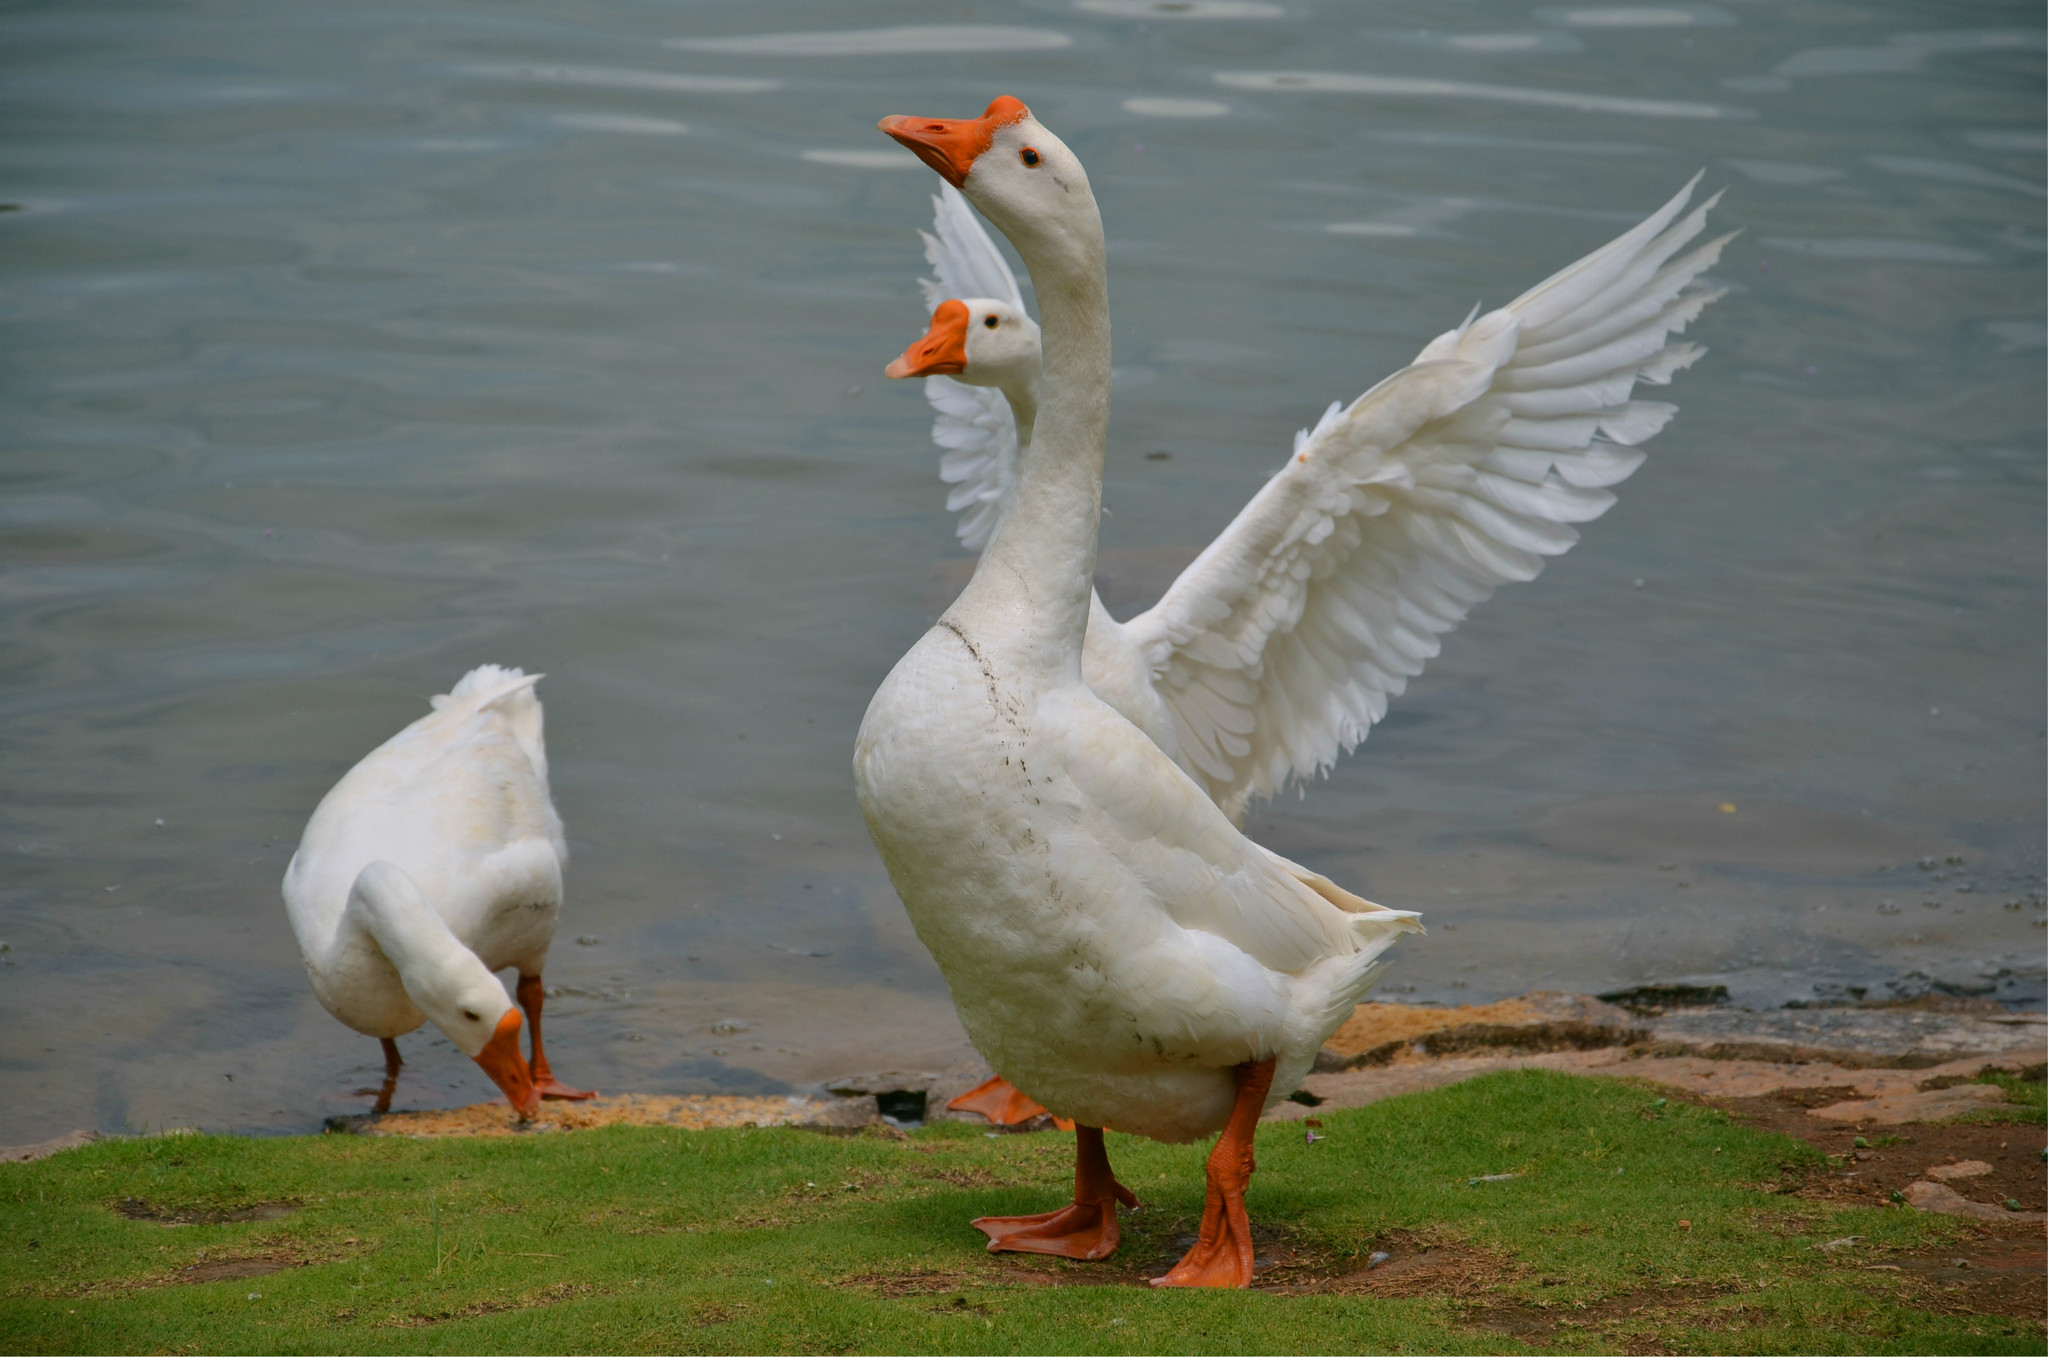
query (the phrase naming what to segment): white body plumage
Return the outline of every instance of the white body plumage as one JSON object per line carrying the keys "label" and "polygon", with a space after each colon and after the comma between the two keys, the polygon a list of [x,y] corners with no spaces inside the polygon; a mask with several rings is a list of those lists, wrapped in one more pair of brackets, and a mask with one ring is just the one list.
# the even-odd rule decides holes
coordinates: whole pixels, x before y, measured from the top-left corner
{"label": "white body plumage", "polygon": [[316,996],[339,1021],[370,1036],[396,1037],[431,1019],[469,1056],[477,1054],[511,1004],[493,972],[510,965],[529,975],[540,973],[560,912],[567,844],[548,789],[542,706],[532,690],[540,675],[483,665],[433,701],[434,709],[367,755],[327,793],[312,816],[283,881],[284,902]]}

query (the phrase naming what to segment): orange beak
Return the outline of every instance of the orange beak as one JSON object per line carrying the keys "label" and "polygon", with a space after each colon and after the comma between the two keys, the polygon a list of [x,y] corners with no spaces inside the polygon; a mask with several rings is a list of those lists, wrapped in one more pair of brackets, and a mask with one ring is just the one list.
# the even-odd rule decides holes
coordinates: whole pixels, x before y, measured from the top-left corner
{"label": "orange beak", "polygon": [[968,363],[965,348],[971,313],[964,303],[955,298],[941,303],[934,313],[928,332],[885,368],[885,375],[894,379],[963,373]]}
{"label": "orange beak", "polygon": [[508,1009],[499,1022],[492,1038],[475,1057],[476,1062],[500,1088],[523,1120],[530,1119],[539,1106],[540,1098],[529,1067],[520,1049],[519,1038],[523,1023],[518,1009]]}
{"label": "orange beak", "polygon": [[956,188],[963,187],[976,159],[988,148],[997,130],[1030,115],[1027,106],[1012,96],[999,96],[989,105],[983,117],[976,119],[921,119],[898,114],[880,120],[878,128],[909,149]]}

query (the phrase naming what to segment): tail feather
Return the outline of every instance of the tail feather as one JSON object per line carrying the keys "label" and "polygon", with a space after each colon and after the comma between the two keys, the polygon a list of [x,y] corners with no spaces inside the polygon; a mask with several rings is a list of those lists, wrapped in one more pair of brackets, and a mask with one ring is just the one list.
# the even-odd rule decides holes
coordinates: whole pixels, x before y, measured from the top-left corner
{"label": "tail feather", "polygon": [[526,674],[519,668],[486,664],[473,669],[453,686],[449,693],[432,697],[431,704],[436,711],[446,711],[463,705],[472,715],[495,708],[527,756],[544,785],[548,776],[543,707],[533,690],[544,674]]}
{"label": "tail feather", "polygon": [[1286,1098],[1309,1071],[1324,1042],[1347,1021],[1389,964],[1375,959],[1395,938],[1391,929],[1379,944],[1347,956],[1330,958],[1298,978],[1269,1103]]}
{"label": "tail feather", "polygon": [[430,705],[436,710],[442,710],[457,702],[466,702],[479,710],[497,703],[516,693],[530,690],[546,675],[540,674],[527,675],[519,668],[486,664],[473,669],[455,684],[448,693],[430,698]]}

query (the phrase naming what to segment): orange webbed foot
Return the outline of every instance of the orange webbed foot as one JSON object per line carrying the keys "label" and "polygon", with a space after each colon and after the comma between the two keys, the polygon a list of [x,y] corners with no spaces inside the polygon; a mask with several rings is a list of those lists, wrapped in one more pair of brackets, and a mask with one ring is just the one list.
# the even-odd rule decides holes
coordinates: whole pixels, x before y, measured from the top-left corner
{"label": "orange webbed foot", "polygon": [[1271,1058],[1235,1068],[1236,1098],[1231,1117],[1207,1162],[1205,1208],[1197,1242],[1167,1274],[1151,1280],[1153,1286],[1246,1287],[1253,1281],[1255,1256],[1243,1192],[1255,1170],[1254,1139],[1257,1122],[1272,1081],[1276,1062]]}
{"label": "orange webbed foot", "polygon": [[600,1095],[594,1090],[579,1090],[568,1087],[550,1076],[544,1080],[536,1078],[536,1088],[543,1099],[579,1101],[593,1099]]}
{"label": "orange webbed foot", "polygon": [[1250,1285],[1254,1274],[1254,1252],[1249,1223],[1241,1192],[1219,1194],[1211,1192],[1198,1242],[1165,1275],[1151,1279],[1151,1285],[1159,1287],[1204,1287],[1241,1288]]}
{"label": "orange webbed foot", "polygon": [[1136,1210],[1140,1203],[1132,1191],[1115,1180],[1108,1161],[1100,1127],[1077,1127],[1077,1156],[1075,1198],[1072,1204],[1056,1211],[1026,1216],[978,1218],[971,1223],[990,1237],[989,1252],[1032,1252],[1092,1261],[1110,1256],[1121,1242],[1117,1210],[1119,1203]]}
{"label": "orange webbed foot", "polygon": [[1047,1109],[1022,1093],[1006,1080],[997,1075],[946,1103],[947,1110],[980,1113],[992,1123],[1001,1126],[1021,1124],[1047,1114]]}
{"label": "orange webbed foot", "polygon": [[1036,1215],[978,1218],[971,1223],[989,1236],[989,1252],[1033,1252],[1090,1261],[1103,1259],[1114,1253],[1120,1243],[1120,1229],[1116,1214],[1116,1198],[1105,1201],[1072,1204],[1060,1210]]}

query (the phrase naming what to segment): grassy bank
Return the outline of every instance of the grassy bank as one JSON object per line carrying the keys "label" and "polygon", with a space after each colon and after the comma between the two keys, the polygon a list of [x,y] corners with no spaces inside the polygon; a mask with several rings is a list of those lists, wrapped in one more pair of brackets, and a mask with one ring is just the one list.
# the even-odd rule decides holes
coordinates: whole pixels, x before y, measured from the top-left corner
{"label": "grassy bank", "polygon": [[1176,1254],[1200,1213],[1202,1147],[1166,1147],[1111,1135],[1111,1157],[1146,1207],[1128,1218],[1123,1252],[1106,1265],[992,1258],[965,1222],[977,1214],[1049,1209],[1069,1190],[1071,1138],[1055,1134],[989,1136],[963,1124],[838,1138],[796,1129],[687,1132],[632,1127],[491,1141],[177,1136],[103,1143],[0,1172],[0,1347],[8,1351],[933,1351],[1002,1352],[1626,1350],[1868,1352],[2039,1352],[2039,1323],[1964,1313],[1911,1272],[1870,1268],[1969,1235],[1969,1223],[1897,1209],[1841,1209],[1787,1191],[1824,1166],[1812,1148],[1621,1083],[1522,1071],[1325,1116],[1312,1145],[1299,1124],[1263,1127],[1250,1209],[1275,1263],[1252,1293],[1156,1293],[1136,1282]]}

